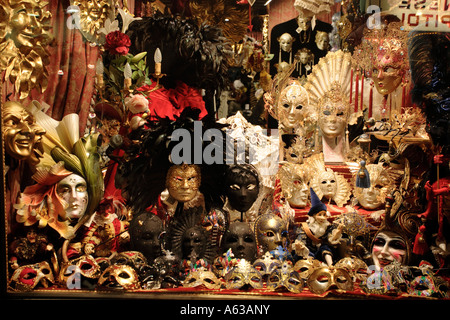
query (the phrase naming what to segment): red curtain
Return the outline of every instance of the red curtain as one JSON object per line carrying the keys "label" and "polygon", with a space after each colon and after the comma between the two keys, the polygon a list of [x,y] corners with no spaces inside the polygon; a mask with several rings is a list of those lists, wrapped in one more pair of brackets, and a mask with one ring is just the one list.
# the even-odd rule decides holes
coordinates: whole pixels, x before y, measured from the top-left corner
{"label": "red curtain", "polygon": [[[46,114],[57,120],[61,120],[63,116],[72,113],[78,113],[80,117],[80,133],[83,134],[86,124],[92,97],[94,91],[95,67],[99,52],[99,48],[84,40],[82,34],[76,29],[69,29],[66,23],[70,16],[66,10],[70,4],[70,0],[64,0],[60,1],[50,1],[47,10],[51,12],[52,16],[52,32],[55,38],[55,46],[47,48],[50,54],[50,64],[46,67],[48,72],[48,88],[42,93],[37,90],[32,90],[29,95],[22,103],[27,106],[32,100],[36,100],[47,103],[50,107]],[[3,83],[3,91],[2,98],[4,102],[10,93],[9,100],[18,100],[18,96],[14,91],[14,85],[8,81]]]}

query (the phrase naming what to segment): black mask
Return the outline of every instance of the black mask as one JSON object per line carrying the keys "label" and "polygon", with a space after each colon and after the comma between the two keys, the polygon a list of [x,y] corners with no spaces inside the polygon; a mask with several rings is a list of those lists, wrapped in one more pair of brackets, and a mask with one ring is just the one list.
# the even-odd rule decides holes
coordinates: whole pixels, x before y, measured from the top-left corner
{"label": "black mask", "polygon": [[154,214],[147,212],[135,216],[129,226],[130,239],[132,250],[141,252],[147,259],[150,262],[161,255],[161,243],[162,239],[161,237],[164,233],[164,229],[162,220]]}
{"label": "black mask", "polygon": [[244,212],[248,211],[256,200],[258,196],[259,192],[259,181],[257,175],[253,172],[251,172],[244,167],[235,166],[227,175],[226,180],[226,188],[225,192],[228,198],[229,203],[232,208],[240,212]]}
{"label": "black mask", "polygon": [[235,257],[240,259],[244,259],[252,263],[256,259],[257,248],[255,236],[248,223],[242,222],[235,222],[230,225],[228,230],[224,234],[222,245],[223,252],[225,252],[230,248]]}
{"label": "black mask", "polygon": [[204,232],[202,227],[198,226],[196,226],[186,229],[182,237],[182,244],[181,242],[182,250],[182,259],[200,259],[204,257],[206,250],[207,242],[207,238]]}

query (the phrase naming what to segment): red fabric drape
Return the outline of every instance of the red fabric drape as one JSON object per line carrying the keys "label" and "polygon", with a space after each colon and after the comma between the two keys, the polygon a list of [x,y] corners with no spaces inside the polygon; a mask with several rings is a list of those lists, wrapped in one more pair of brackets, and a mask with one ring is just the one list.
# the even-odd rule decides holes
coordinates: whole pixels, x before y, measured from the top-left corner
{"label": "red fabric drape", "polygon": [[[28,105],[32,100],[36,100],[47,103],[50,107],[46,114],[57,120],[61,120],[63,116],[72,113],[78,113],[80,117],[80,133],[83,133],[86,125],[91,100],[94,90],[95,67],[99,52],[98,47],[92,45],[88,42],[84,40],[82,34],[76,29],[69,29],[67,26],[67,20],[71,17],[66,11],[71,2],[67,0],[60,1],[50,1],[47,10],[51,12],[52,16],[52,32],[55,38],[55,46],[47,48],[50,54],[50,64],[46,66],[48,73],[48,88],[42,93],[37,90],[32,90],[29,96],[23,101],[24,105]],[[3,78],[3,93],[2,98],[4,103],[8,94],[11,94],[8,100],[18,100],[18,94],[15,93],[13,84],[8,81],[6,83]]]}

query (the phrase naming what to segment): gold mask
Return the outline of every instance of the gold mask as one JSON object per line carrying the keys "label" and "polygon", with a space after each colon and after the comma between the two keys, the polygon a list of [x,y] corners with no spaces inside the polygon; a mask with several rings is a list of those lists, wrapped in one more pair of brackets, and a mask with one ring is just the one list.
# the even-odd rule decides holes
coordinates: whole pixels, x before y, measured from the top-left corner
{"label": "gold mask", "polygon": [[42,137],[45,133],[45,130],[38,126],[35,122],[33,115],[28,111],[18,102],[8,101],[2,107],[3,135],[5,143],[5,151],[12,157],[19,160],[31,159],[31,163],[37,164],[42,153]]}
{"label": "gold mask", "polygon": [[108,17],[111,5],[108,1],[104,0],[74,0],[70,2],[74,6],[78,6],[79,10],[79,18],[81,30],[82,34],[89,40],[93,40],[97,37],[97,33],[104,25],[105,21]]}
{"label": "gold mask", "polygon": [[196,165],[181,164],[183,165],[175,165],[170,168],[167,174],[166,179],[166,186],[168,190],[170,195],[176,200],[182,202],[187,202],[193,199],[197,194],[198,190],[200,186],[201,180],[200,168]]}
{"label": "gold mask", "polygon": [[140,285],[137,273],[131,266],[127,265],[112,265],[103,272],[98,281],[99,287],[105,287],[111,289],[116,289],[135,290],[140,288]]}
{"label": "gold mask", "polygon": [[267,287],[272,290],[276,290],[276,289],[284,287],[291,292],[296,293],[300,293],[303,289],[304,284],[298,272],[295,271],[292,266],[288,262],[284,262],[281,267],[276,269],[269,275],[267,283]]}
{"label": "gold mask", "polygon": [[307,284],[310,291],[316,294],[322,294],[331,289],[336,289],[340,291],[349,291],[353,290],[353,284],[352,279],[350,275],[345,269],[332,267],[321,267],[313,272],[307,280]]}
{"label": "gold mask", "polygon": [[35,88],[43,92],[47,89],[48,79],[48,72],[44,67],[50,63],[49,57],[50,55],[46,48],[54,39],[49,32],[51,27],[50,23],[51,13],[43,9],[48,3],[43,1],[35,0],[28,0],[22,1],[14,0],[10,1],[0,0],[0,17],[2,17],[0,24],[0,71],[6,70],[5,79],[10,80],[15,86],[15,91],[19,93],[21,100],[27,97],[30,91]]}

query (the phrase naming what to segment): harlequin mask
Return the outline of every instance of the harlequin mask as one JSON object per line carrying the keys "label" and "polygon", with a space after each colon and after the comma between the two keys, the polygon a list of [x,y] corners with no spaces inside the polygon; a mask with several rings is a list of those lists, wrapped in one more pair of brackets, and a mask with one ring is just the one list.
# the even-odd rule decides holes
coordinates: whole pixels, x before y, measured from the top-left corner
{"label": "harlequin mask", "polygon": [[281,91],[278,104],[278,116],[281,123],[284,127],[288,129],[297,127],[301,126],[304,120],[308,113],[309,100],[309,96],[307,91],[303,87],[298,80],[292,80],[287,87],[286,87]]}
{"label": "harlequin mask", "polygon": [[2,120],[3,126],[2,128],[5,145],[5,151],[12,157],[19,160],[24,160],[35,156],[35,153],[40,147],[41,138],[46,132],[36,124],[33,115],[23,107],[19,102],[7,101],[2,105]]}
{"label": "harlequin mask", "polygon": [[300,293],[304,287],[303,281],[298,273],[292,267],[288,262],[284,262],[281,267],[276,269],[269,275],[267,283],[267,287],[272,290],[275,290],[279,288],[283,287],[287,288],[290,292],[296,293]]}
{"label": "harlequin mask", "polygon": [[72,260],[71,260],[66,264],[62,266],[59,274],[58,281],[65,286],[68,282],[70,277],[75,273],[79,272],[81,276],[91,279],[97,279],[101,274],[101,267],[93,257],[89,255],[84,255],[80,257]]}
{"label": "harlequin mask", "polygon": [[140,286],[138,276],[135,270],[131,266],[127,265],[112,265],[103,272],[98,281],[98,286],[113,289],[117,289],[134,290],[139,289]]}
{"label": "harlequin mask", "polygon": [[307,259],[302,259],[296,262],[294,266],[294,270],[296,270],[299,274],[301,278],[305,280],[309,278],[309,277],[314,271],[322,266],[322,263],[318,260],[311,257],[307,257]]}
{"label": "harlequin mask", "polygon": [[48,262],[44,261],[39,263],[28,265],[22,266],[15,270],[11,278],[10,282],[10,286],[16,290],[21,291],[31,291],[39,285],[47,288],[54,283],[54,278],[53,273],[50,266]]}
{"label": "harlequin mask", "polygon": [[190,271],[190,272],[184,281],[183,284],[184,287],[198,287],[203,285],[208,289],[220,289],[221,285],[220,280],[216,277],[212,271],[210,271],[203,267],[196,269]]}
{"label": "harlequin mask", "polygon": [[342,291],[349,291],[353,290],[353,283],[350,275],[345,269],[332,267],[321,267],[313,272],[307,280],[307,284],[310,291],[316,294],[322,294],[327,291],[331,289],[336,289]]}
{"label": "harlequin mask", "polygon": [[82,177],[76,174],[71,174],[58,182],[57,186],[57,190],[58,196],[66,202],[68,206],[65,210],[66,216],[69,219],[77,219],[81,218],[84,214],[86,210],[88,203],[89,198],[86,180]]}
{"label": "harlequin mask", "polygon": [[335,83],[328,92],[327,91],[319,101],[318,120],[318,124],[323,135],[328,138],[335,138],[344,134],[348,122],[349,112],[349,107],[348,98],[344,94],[341,88],[341,86]]}
{"label": "harlequin mask", "polygon": [[253,263],[253,267],[259,271],[262,275],[267,275],[271,274],[274,270],[280,267],[281,267],[281,261],[277,259],[276,260],[268,250],[264,255],[263,258],[258,259]]}
{"label": "harlequin mask", "polygon": [[182,202],[187,202],[191,200],[196,196],[200,186],[201,182],[201,175],[200,168],[196,165],[181,164],[183,165],[173,165],[167,173],[166,180],[166,186],[168,190],[170,195],[176,200]]}
{"label": "harlequin mask", "polygon": [[224,234],[222,240],[222,246],[225,251],[231,249],[235,257],[239,259],[244,259],[248,261],[253,262],[255,259],[257,251],[257,248],[255,236],[250,227],[248,223],[236,221],[236,222],[231,223],[228,229]]}
{"label": "harlequin mask", "polygon": [[226,289],[237,289],[241,288],[247,284],[256,289],[260,289],[264,287],[263,286],[262,275],[253,267],[251,265],[248,261],[241,259],[236,266],[231,269],[229,273],[227,273],[225,277],[226,283]]}
{"label": "harlequin mask", "polygon": [[286,247],[288,240],[287,224],[278,216],[271,213],[261,215],[255,223],[255,231],[258,243],[258,245],[262,247],[263,251],[269,251],[276,250],[278,246]]}
{"label": "harlequin mask", "polygon": [[228,168],[225,179],[225,192],[231,207],[240,212],[245,212],[249,210],[256,200],[259,194],[259,175],[256,169],[253,165],[245,164],[237,164],[239,165],[234,165]]}
{"label": "harlequin mask", "polygon": [[435,286],[433,277],[429,276],[421,275],[423,276],[418,276],[413,279],[409,284],[408,288],[408,292],[410,295],[417,296],[424,296],[429,297],[437,293],[437,290]]}

